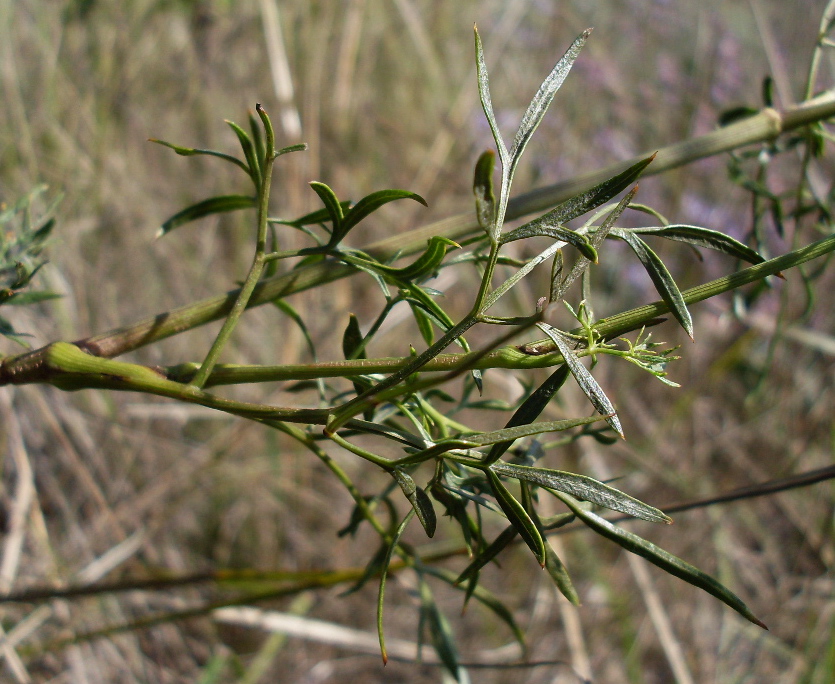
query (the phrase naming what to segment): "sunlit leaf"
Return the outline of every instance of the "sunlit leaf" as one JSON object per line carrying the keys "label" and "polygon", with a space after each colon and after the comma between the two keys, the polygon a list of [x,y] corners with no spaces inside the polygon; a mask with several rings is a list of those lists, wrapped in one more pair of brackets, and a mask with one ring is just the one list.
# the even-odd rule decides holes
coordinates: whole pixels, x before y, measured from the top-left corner
{"label": "sunlit leaf", "polygon": [[744,261],[754,264],[762,263],[766,260],[754,250],[746,245],[723,233],[697,226],[681,224],[672,224],[661,227],[655,227],[624,229],[613,230],[612,235],[625,231],[642,235],[651,235],[687,243],[695,246],[708,248],[719,251]]}
{"label": "sunlit leaf", "polygon": [[751,622],[765,629],[766,625],[753,615],[741,599],[714,578],[679,558],[637,535],[620,528],[596,514],[585,510],[569,495],[556,494],[570,508],[575,515],[593,530],[631,552],[641,556],[667,572],[711,594],[732,608]]}
{"label": "sunlit leaf", "polygon": [[338,231],[336,242],[340,241],[347,235],[349,231],[370,214],[386,204],[399,199],[411,199],[423,205],[428,206],[425,200],[419,195],[410,191],[395,189],[388,189],[371,193],[357,202],[346,214]]}
{"label": "sunlit leaf", "polygon": [[478,85],[481,104],[495,141],[502,165],[506,166],[510,159],[507,148],[503,140],[496,121],[492,105],[489,87],[489,79],[485,61],[483,47],[477,28],[474,28]]}
{"label": "sunlit leaf", "polygon": [[663,300],[669,306],[672,313],[692,339],[693,335],[693,323],[685,301],[676,283],[664,264],[654,251],[639,237],[630,231],[613,229],[612,233],[617,230],[616,235],[627,243],[641,262],[651,279],[656,289]]}
{"label": "sunlit leaf", "polygon": [[255,146],[249,135],[239,126],[230,120],[226,120],[227,125],[229,125],[235,133],[246,159],[250,174],[256,186],[260,186],[262,173],[261,160],[258,156]]}
{"label": "sunlit leaf", "polygon": [[251,175],[250,170],[246,163],[237,158],[227,154],[212,150],[204,149],[190,148],[176,145],[157,139],[152,138],[148,141],[170,148],[177,154],[183,156],[190,156],[203,155],[216,157],[232,163],[245,171],[249,175]]}
{"label": "sunlit leaf", "polygon": [[524,508],[504,485],[492,470],[485,470],[486,474],[490,483],[491,488],[496,499],[509,521],[515,528],[534,554],[541,566],[545,566],[545,548],[544,541],[536,526]]}
{"label": "sunlit leaf", "polygon": [[317,181],[313,181],[308,184],[317,194],[323,203],[329,219],[332,225],[332,231],[331,244],[337,244],[340,238],[336,237],[340,234],[343,218],[343,207],[333,190],[325,184]]}
{"label": "sunlit leaf", "polygon": [[236,195],[227,195],[210,198],[190,206],[177,213],[163,223],[158,232],[158,238],[185,224],[210,215],[256,207],[256,198],[252,196]]}
{"label": "sunlit leaf", "polygon": [[493,174],[495,162],[495,154],[489,150],[481,154],[475,166],[473,189],[476,203],[476,215],[480,227],[489,235],[493,226],[496,208],[493,187]]}
{"label": "sunlit leaf", "polygon": [[670,523],[671,521],[663,512],[591,477],[557,470],[519,465],[499,461],[491,465],[491,470],[499,475],[532,483],[546,488],[568,493],[577,498],[648,521]]}
{"label": "sunlit leaf", "polygon": [[579,360],[567,344],[559,331],[545,324],[539,324],[539,328],[548,335],[564,358],[573,376],[584,393],[595,408],[606,420],[613,429],[623,438],[623,433],[621,425],[613,405],[591,374]]}
{"label": "sunlit leaf", "polygon": [[510,151],[511,167],[519,159],[531,137],[543,118],[556,93],[563,83],[592,30],[587,28],[574,42],[555,66],[552,71],[543,82],[523,116],[512,147]]}

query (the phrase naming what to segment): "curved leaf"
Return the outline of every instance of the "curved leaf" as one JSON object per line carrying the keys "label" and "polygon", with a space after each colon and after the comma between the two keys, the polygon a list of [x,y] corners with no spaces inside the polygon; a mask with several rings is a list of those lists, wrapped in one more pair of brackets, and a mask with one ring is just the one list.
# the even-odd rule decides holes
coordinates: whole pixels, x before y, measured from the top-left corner
{"label": "curved leaf", "polygon": [[353,227],[369,215],[381,207],[390,202],[401,199],[412,199],[423,205],[428,206],[425,200],[419,195],[410,191],[395,189],[388,189],[371,193],[357,202],[346,214],[338,232],[337,243],[343,239]]}
{"label": "curved leaf", "polygon": [[490,467],[496,474],[532,483],[549,489],[553,489],[570,494],[576,498],[638,518],[654,522],[672,523],[672,520],[661,511],[591,477],[557,470],[519,465],[499,461]]}
{"label": "curved leaf", "polygon": [[256,200],[254,196],[232,195],[227,195],[210,198],[190,206],[177,213],[164,222],[160,228],[157,236],[160,237],[185,224],[209,215],[256,207]]}
{"label": "curved leaf", "polygon": [[511,166],[515,166],[530,139],[544,116],[556,93],[563,83],[592,30],[587,28],[573,43],[543,82],[532,100],[523,116],[512,147],[510,151]]}
{"label": "curved leaf", "polygon": [[758,253],[746,245],[723,233],[702,227],[682,224],[672,224],[661,227],[655,227],[623,229],[633,233],[657,236],[719,251],[744,261],[754,264],[762,263],[766,260]]}
{"label": "curved leaf", "polygon": [[538,529],[522,505],[512,495],[492,470],[484,469],[495,497],[505,515],[518,532],[534,554],[541,566],[545,567],[545,546],[544,541]]}
{"label": "curved leaf", "polygon": [[317,181],[313,181],[308,184],[317,194],[323,203],[329,220],[332,224],[332,230],[330,244],[336,244],[340,240],[336,237],[340,233],[343,217],[343,210],[342,206],[333,190],[325,184]]}
{"label": "curved leaf", "polygon": [[563,226],[550,224],[546,215],[501,236],[500,244],[504,244],[521,239],[539,236],[549,237],[572,245],[578,249],[582,255],[594,263],[598,263],[598,256],[597,251],[586,236]]}
{"label": "curved leaf", "polygon": [[495,163],[495,154],[489,150],[481,154],[475,166],[473,190],[476,202],[476,214],[479,225],[489,236],[495,219],[495,198],[493,190],[493,174]]}
{"label": "curved leaf", "polygon": [[612,229],[611,233],[627,243],[641,262],[653,282],[654,286],[664,302],[670,307],[671,312],[692,339],[694,334],[692,319],[680,290],[664,264],[654,251],[637,235],[627,230],[617,229]]}
{"label": "curved leaf", "polygon": [[412,506],[428,537],[433,538],[436,529],[437,519],[431,500],[422,488],[417,486],[411,476],[399,469],[396,468],[391,472],[397,483]]}
{"label": "curved leaf", "polygon": [[500,158],[503,166],[507,165],[510,159],[507,148],[501,136],[495,117],[492,105],[489,87],[489,79],[485,61],[483,47],[477,28],[474,26],[478,88],[481,104],[495,141]]}
{"label": "curved leaf", "polygon": [[230,126],[237,136],[238,140],[248,164],[249,174],[252,178],[255,184],[260,187],[262,170],[261,160],[258,156],[255,145],[249,135],[238,124],[226,119],[225,123]]}
{"label": "curved leaf", "polygon": [[378,635],[383,663],[387,664],[387,655],[383,627],[383,609],[387,574],[393,553],[399,542],[399,540],[415,513],[415,509],[411,509],[399,525],[394,533],[382,562],[382,568],[379,587],[377,605],[377,625]]}
{"label": "curved leaf", "polygon": [[560,332],[546,324],[539,324],[538,327],[549,336],[563,357],[572,374],[584,393],[595,408],[606,420],[613,429],[623,438],[623,431],[615,409],[613,405],[589,371],[583,365],[568,346]]}
{"label": "curved leaf", "polygon": [[249,175],[251,175],[250,170],[246,163],[237,158],[227,154],[212,150],[204,149],[191,148],[180,146],[157,139],[151,138],[148,141],[170,148],[177,154],[181,156],[190,156],[203,155],[216,157],[232,163],[244,170]]}
{"label": "curved leaf", "polygon": [[558,497],[571,509],[574,514],[593,530],[631,552],[641,556],[667,572],[711,594],[753,623],[768,630],[765,624],[756,618],[741,599],[713,577],[637,535],[622,529],[594,513],[585,510],[569,495],[557,493]]}

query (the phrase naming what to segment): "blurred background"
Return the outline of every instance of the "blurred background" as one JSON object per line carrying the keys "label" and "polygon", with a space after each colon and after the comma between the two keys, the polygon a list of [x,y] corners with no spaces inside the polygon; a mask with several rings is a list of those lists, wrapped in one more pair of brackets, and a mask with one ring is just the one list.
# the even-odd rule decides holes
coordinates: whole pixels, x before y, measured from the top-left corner
{"label": "blurred background", "polygon": [[[251,218],[242,212],[201,221],[155,241],[158,224],[183,207],[213,195],[249,191],[239,170],[213,159],[180,157],[146,139],[238,153],[226,118],[242,124],[257,101],[264,104],[277,126],[279,146],[306,141],[310,151],[286,156],[277,164],[272,214],[291,218],[319,207],[308,181],[325,181],[344,199],[395,186],[422,194],[430,208],[395,202],[351,234],[354,247],[471,209],[472,166],[493,143],[476,95],[472,27],[475,21],[484,40],[497,119],[509,138],[539,83],[581,30],[595,30],[524,157],[515,180],[516,194],[711,131],[723,111],[743,105],[761,108],[763,77],[773,77],[776,107],[786,108],[802,99],[824,0],[678,1],[438,0],[126,0],[0,0],[0,201],[11,204],[41,182],[63,198],[41,283],[64,298],[14,313],[14,326],[32,334],[31,346],[84,337],[230,289],[247,272],[252,248]],[[233,568],[300,570],[364,566],[371,538],[338,538],[353,506],[349,497],[315,459],[260,426],[151,398],[87,391],[72,395],[41,387],[3,389],[3,527],[24,515],[22,542],[2,545],[2,590],[139,576],[161,569],[181,573]],[[805,489],[680,513],[671,528],[629,527],[722,579],[772,628],[765,634],[707,595],[581,531],[559,537],[560,549],[584,603],[576,609],[564,602],[524,548],[485,573],[485,584],[506,600],[528,635],[531,661],[560,661],[521,671],[526,682],[831,682],[835,676],[832,522],[835,489],[824,482]],[[624,363],[602,362],[595,373],[621,413],[628,441],[611,447],[579,445],[548,455],[549,467],[619,479],[619,488],[660,507],[831,465],[833,448],[833,272],[812,264],[808,288],[794,272],[734,317],[732,296],[693,306],[696,344],[668,322],[653,337],[683,346],[669,376],[683,387],[671,389]],[[401,664],[299,639],[286,640],[200,616],[13,659],[7,647],[4,680],[74,682],[292,681],[433,682],[443,677],[438,667]],[[2,607],[2,626],[24,646],[207,602],[214,593],[204,585],[169,591]],[[726,156],[708,159],[641,182],[640,199],[676,222],[702,225],[747,240],[753,227],[752,195],[729,180]],[[340,358],[340,338],[351,311],[368,327],[381,304],[365,277],[292,296],[324,358]],[[240,363],[301,363],[310,360],[302,335],[275,308],[248,312],[223,360]],[[344,599],[339,587],[264,605],[374,633],[375,583]],[[513,639],[505,627],[474,606],[460,616],[460,596],[437,590],[466,662],[486,662]],[[599,318],[658,298],[648,279],[616,244],[602,254]],[[126,357],[143,363],[171,364],[203,358],[215,325],[156,344]],[[736,269],[731,259],[711,252],[699,263],[687,249],[659,249],[683,289]],[[783,227],[765,217],[760,248],[772,256],[818,238],[832,227],[787,221]],[[388,637],[415,641],[415,607],[406,576],[391,585],[386,622]],[[788,152],[771,165],[767,183],[776,194],[798,185],[798,155]],[[417,334],[406,318],[386,331],[373,355],[400,355]],[[467,311],[474,281],[445,281],[449,309]],[[273,386],[245,389],[247,398],[286,405],[293,396]],[[519,670],[472,670],[475,682],[519,682]],[[587,411],[580,397],[566,393],[561,410],[573,416]],[[514,400],[514,384],[497,373],[492,391]],[[357,458],[332,450],[354,478],[363,471]],[[815,167],[828,193],[833,163],[827,156]],[[826,56],[818,89],[831,87],[832,65]],[[300,234],[286,234],[284,250],[303,246]],[[529,305],[541,294],[532,289],[517,296]],[[20,350],[3,339],[1,354]]]}

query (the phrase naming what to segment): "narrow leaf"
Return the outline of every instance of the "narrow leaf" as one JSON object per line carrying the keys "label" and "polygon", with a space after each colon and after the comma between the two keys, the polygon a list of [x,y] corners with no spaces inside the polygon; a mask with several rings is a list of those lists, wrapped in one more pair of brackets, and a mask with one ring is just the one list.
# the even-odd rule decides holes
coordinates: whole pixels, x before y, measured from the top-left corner
{"label": "narrow leaf", "polygon": [[510,525],[488,546],[478,554],[458,577],[455,581],[456,585],[462,583],[468,580],[476,574],[485,566],[490,562],[513,541],[518,534],[516,526]]}
{"label": "narrow leaf", "polygon": [[434,648],[440,660],[451,676],[459,683],[469,682],[468,678],[459,665],[458,655],[453,635],[449,623],[440,610],[427,582],[421,576],[420,585],[420,591],[421,610],[429,627],[430,637]]}
{"label": "narrow leaf", "polygon": [[405,517],[396,530],[392,538],[384,559],[383,559],[377,605],[377,628],[382,658],[384,665],[387,663],[387,652],[385,646],[385,641],[383,627],[383,609],[387,574],[393,553],[399,542],[399,540],[415,513],[413,508]]}
{"label": "narrow leaf", "polygon": [[594,263],[598,263],[598,256],[597,251],[586,236],[561,225],[552,225],[546,220],[547,216],[540,218],[502,235],[500,243],[504,244],[518,240],[541,236],[548,237],[570,244],[577,248],[582,255]]}
{"label": "narrow leaf", "polygon": [[48,291],[33,291],[29,292],[16,292],[9,297],[2,300],[3,305],[22,306],[63,297],[61,294]]}
{"label": "narrow leaf", "polygon": [[[328,209],[321,209],[291,220],[278,218],[269,218],[268,222],[283,225],[287,225],[299,228],[303,226],[321,224],[331,221],[331,214]],[[351,204],[350,199],[339,203],[342,216],[350,208]]]}
{"label": "narrow leaf", "polygon": [[694,334],[692,320],[684,299],[672,276],[656,253],[637,235],[627,230],[613,229],[612,234],[624,240],[630,247],[644,266],[662,300],[670,307],[671,312],[692,339]]}
{"label": "narrow leaf", "polygon": [[490,467],[498,475],[513,478],[570,494],[576,498],[583,500],[648,521],[669,523],[673,522],[663,512],[591,477],[557,470],[519,465],[499,461]]}
{"label": "narrow leaf", "polygon": [[567,569],[550,544],[546,542],[546,562],[545,567],[550,576],[559,590],[568,601],[574,605],[579,605],[580,601],[576,590],[571,580]]}
{"label": "narrow leaf", "polygon": [[210,215],[256,207],[256,200],[253,196],[233,195],[227,195],[210,198],[190,206],[175,214],[162,224],[156,237],[160,237],[185,224]]}
{"label": "narrow leaf", "polygon": [[475,166],[473,189],[476,203],[476,214],[479,225],[488,235],[492,235],[492,229],[495,218],[495,198],[493,190],[493,174],[495,163],[495,154],[488,150],[481,154]]}
{"label": "narrow leaf", "polygon": [[578,384],[599,414],[603,415],[608,423],[620,436],[624,437],[621,425],[613,405],[591,374],[579,360],[568,346],[560,332],[545,323],[537,326],[550,337],[561,354]]}
{"label": "narrow leaf", "polygon": [[240,144],[248,165],[250,175],[257,187],[260,187],[262,170],[260,160],[257,154],[256,148],[251,138],[240,126],[229,120],[224,121],[230,126],[235,133]]}
{"label": "narrow leaf", "polygon": [[308,184],[317,194],[323,203],[329,220],[332,224],[332,231],[331,244],[336,244],[339,240],[336,236],[340,233],[343,217],[343,210],[342,206],[333,190],[325,184],[317,181],[313,181]]}
{"label": "narrow leaf", "polygon": [[169,148],[175,151],[178,155],[185,156],[190,156],[203,155],[216,157],[232,163],[244,170],[249,175],[251,175],[250,170],[246,163],[230,155],[213,150],[190,148],[176,145],[157,139],[150,138],[149,141]]}
{"label": "narrow leaf", "polygon": [[387,203],[401,199],[411,199],[418,202],[424,206],[428,206],[425,200],[419,195],[410,191],[395,189],[388,189],[371,193],[357,202],[345,216],[339,231],[337,242],[341,241],[353,227],[369,215]]}
{"label": "narrow leaf", "polygon": [[474,28],[478,85],[481,104],[494,138],[502,165],[506,166],[510,159],[507,148],[502,138],[494,115],[489,88],[489,79],[485,61],[482,43],[476,26]]}
{"label": "narrow leaf", "polygon": [[695,246],[713,249],[753,264],[763,263],[765,259],[754,250],[724,233],[697,226],[681,224],[673,224],[661,227],[636,228],[628,229],[628,232],[662,237],[691,244]]}
{"label": "narrow leaf", "polygon": [[592,30],[587,28],[574,42],[555,66],[549,76],[544,80],[523,116],[512,147],[510,152],[511,166],[515,166],[531,137],[543,118],[556,93],[563,83]]}
{"label": "narrow leaf", "polygon": [[411,476],[399,469],[396,468],[391,472],[397,483],[412,506],[428,537],[432,538],[435,532],[437,522],[436,515],[431,500],[422,488],[417,486]]}
{"label": "narrow leaf", "polygon": [[763,628],[768,629],[747,607],[741,599],[714,578],[695,567],[646,540],[615,525],[594,513],[584,510],[570,495],[556,494],[571,509],[574,514],[593,530],[629,551],[645,558],[652,563],[669,573],[713,595],[753,623]]}
{"label": "narrow leaf", "polygon": [[508,519],[518,532],[534,554],[541,566],[545,566],[545,547],[543,539],[536,526],[522,505],[512,495],[492,470],[487,469],[485,471],[496,499]]}
{"label": "narrow leaf", "polygon": [[654,155],[638,162],[617,175],[563,202],[537,220],[545,222],[549,225],[562,225],[573,219],[601,206],[613,198],[636,181],[643,171],[654,159]]}

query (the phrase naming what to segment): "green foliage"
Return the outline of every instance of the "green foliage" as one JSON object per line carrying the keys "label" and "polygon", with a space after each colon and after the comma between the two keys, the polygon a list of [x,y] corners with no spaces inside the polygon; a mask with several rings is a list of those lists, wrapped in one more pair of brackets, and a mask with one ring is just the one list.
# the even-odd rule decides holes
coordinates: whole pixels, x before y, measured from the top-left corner
{"label": "green foliage", "polygon": [[[688,306],[693,292],[680,290],[668,268],[643,238],[660,238],[718,251],[762,267],[755,277],[764,278],[771,263],[747,245],[713,229],[669,223],[655,211],[632,203],[636,180],[654,159],[648,157],[514,229],[504,230],[516,166],[590,34],[585,31],[558,62],[529,103],[509,149],[502,138],[493,110],[482,42],[475,32],[478,93],[498,151],[481,154],[472,179],[479,233],[471,242],[432,235],[422,252],[403,266],[399,254],[384,256],[349,245],[352,230],[381,207],[404,198],[427,205],[420,195],[401,189],[376,190],[355,202],[341,199],[328,184],[310,183],[323,208],[292,220],[268,216],[272,168],[281,155],[305,149],[302,144],[276,150],[271,120],[260,105],[248,116],[249,131],[230,121],[243,157],[156,141],[183,156],[207,155],[234,165],[246,173],[252,193],[209,197],[179,212],[162,224],[161,236],[209,215],[255,208],[255,253],[246,278],[227,306],[224,324],[202,362],[160,370],[97,358],[66,342],[50,345],[37,360],[5,360],[3,381],[49,382],[64,389],[99,387],[146,392],[204,405],[258,422],[291,437],[326,466],[354,498],[354,513],[340,534],[352,534],[366,524],[380,537],[366,567],[342,579],[355,591],[379,575],[377,623],[383,660],[387,659],[383,626],[387,579],[405,568],[418,576],[419,641],[425,633],[451,678],[467,682],[449,625],[429,583],[430,579],[455,587],[491,610],[521,644],[522,635],[508,608],[481,583],[480,571],[520,539],[562,592],[575,605],[580,599],[565,565],[548,542],[549,532],[574,522],[718,598],[754,624],[765,626],[733,592],[699,569],[595,513],[599,508],[655,523],[672,522],[661,510],[591,476],[538,465],[553,450],[539,440],[548,433],[563,432],[562,444],[590,437],[605,445],[625,436],[615,405],[582,359],[624,359],[674,387],[665,375],[674,350],[650,341],[642,327],[656,322],[657,310],[633,315],[626,330],[640,329],[635,340],[614,341],[593,314],[594,265],[606,258],[605,239],[625,241],[648,274],[666,307],[691,337],[695,334]],[[344,361],[321,363],[303,315],[279,297],[271,300],[301,330],[313,359],[300,379],[317,384],[319,404],[316,408],[281,407],[228,400],[208,391],[222,371],[226,384],[272,379],[288,369],[220,367],[217,359],[264,278],[279,272],[296,276],[314,261],[369,277],[385,301],[366,333],[353,313],[337,324]],[[27,303],[54,296],[45,292],[20,293],[43,263],[37,260],[53,224],[51,217],[32,221],[29,209],[35,194],[0,214],[3,231],[0,303]],[[459,574],[435,567],[414,545],[403,541],[413,517],[418,519],[426,537],[459,533],[471,560]],[[426,348],[404,350],[400,359],[374,357],[375,336],[397,304],[407,303]],[[431,280],[445,267],[474,271],[480,280],[467,313],[457,319],[439,304],[442,293],[431,287]],[[496,316],[490,311],[514,287],[550,258],[552,265],[547,291],[520,316]],[[516,407],[471,398],[485,383],[482,372],[498,366],[518,371],[527,386]],[[354,482],[321,447],[327,439],[386,473],[389,482],[381,491],[369,493],[365,482]],[[570,379],[587,397],[591,415],[555,419],[554,399]],[[502,251],[507,244],[545,237],[550,243],[533,256],[517,261]],[[654,216],[663,225],[631,228],[616,225],[629,208]],[[500,331],[493,341],[473,350],[463,335],[476,326]],[[781,213],[780,198],[738,173],[734,177]],[[309,242],[300,249],[280,250],[282,230],[299,230]],[[579,325],[569,330],[555,327],[551,314],[568,310]],[[550,497],[564,506],[561,514],[542,518],[540,497]],[[547,339],[509,348],[510,340],[538,329]],[[539,385],[528,373],[539,366],[552,369]],[[492,186],[496,156],[501,166],[501,187]],[[3,318],[1,334],[20,337]],[[463,348],[462,355],[446,352],[454,342]],[[324,382],[334,376],[346,380],[341,386]],[[712,294],[737,286],[728,281]],[[591,213],[579,227],[568,224]]]}
{"label": "green foliage", "polygon": [[[26,290],[36,274],[46,262],[40,259],[41,254],[48,242],[55,223],[54,213],[61,197],[54,199],[47,206],[39,211],[37,207],[41,197],[47,190],[45,184],[37,187],[10,207],[0,203],[0,305],[23,306],[59,297],[57,293],[39,290]],[[0,316],[0,334],[24,346],[29,346],[22,338],[28,335],[16,330],[10,321]]]}

